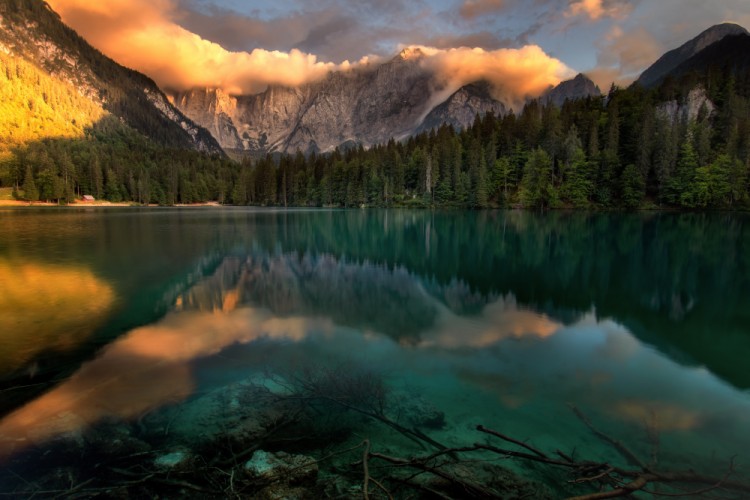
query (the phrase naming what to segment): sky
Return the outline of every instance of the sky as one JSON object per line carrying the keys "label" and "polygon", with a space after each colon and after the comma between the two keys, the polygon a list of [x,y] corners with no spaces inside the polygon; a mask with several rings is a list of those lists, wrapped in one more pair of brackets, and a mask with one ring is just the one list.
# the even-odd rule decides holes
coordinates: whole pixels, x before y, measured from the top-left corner
{"label": "sky", "polygon": [[680,45],[716,23],[731,22],[750,28],[750,0],[362,0],[355,2],[340,0],[257,0],[110,0],[102,3],[85,0],[47,0],[56,12],[94,46],[120,63],[150,75],[163,89],[184,90],[195,87],[216,87],[235,94],[259,93],[270,84],[297,85],[324,77],[329,71],[378,64],[395,56],[406,47],[420,47],[427,56],[423,62],[454,87],[482,77],[519,97],[538,95],[552,85],[583,71],[605,90],[614,82],[625,86],[665,52]]}

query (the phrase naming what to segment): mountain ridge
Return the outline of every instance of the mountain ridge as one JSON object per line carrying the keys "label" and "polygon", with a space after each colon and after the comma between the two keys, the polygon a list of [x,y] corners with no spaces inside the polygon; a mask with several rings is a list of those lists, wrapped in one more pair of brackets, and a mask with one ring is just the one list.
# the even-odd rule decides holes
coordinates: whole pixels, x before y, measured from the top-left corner
{"label": "mountain ridge", "polygon": [[602,95],[599,87],[588,77],[582,73],[578,73],[573,79],[564,81],[544,93],[541,98],[542,102],[546,104],[550,103],[558,107],[562,107],[566,100],[574,100],[589,97],[598,97]]}
{"label": "mountain ridge", "polygon": [[116,116],[133,128],[163,146],[192,149],[213,154],[224,154],[219,145],[208,132],[198,126],[169,103],[165,95],[149,77],[120,65],[104,55],[61,21],[60,16],[51,9],[47,3],[40,0],[4,0],[0,5],[0,43],[4,52],[14,54],[42,69],[53,77],[72,85],[83,95],[94,102],[100,103],[105,110]]}
{"label": "mountain ridge", "polygon": [[746,29],[739,25],[731,23],[724,23],[709,27],[698,35],[682,45],[665,53],[639,76],[636,82],[645,87],[653,87],[657,85],[670,73],[690,58],[729,35],[750,34]]}
{"label": "mountain ridge", "polygon": [[[272,85],[259,94],[232,96],[219,89],[195,89],[184,92],[172,92],[170,97],[178,109],[209,131],[227,151],[253,156],[276,152],[289,153],[300,151],[307,154],[332,151],[338,147],[357,145],[368,147],[384,143],[393,138],[400,140],[445,124],[461,129],[468,127],[478,115],[508,113],[512,106],[494,97],[491,85],[485,81],[472,82],[451,92],[434,74],[424,68],[420,61],[426,56],[418,49],[406,49],[390,60],[377,66],[368,66],[344,72],[332,72],[325,79],[294,88]],[[582,74],[572,80],[563,82],[547,91],[552,103],[560,107],[565,100],[600,95],[598,87]]]}

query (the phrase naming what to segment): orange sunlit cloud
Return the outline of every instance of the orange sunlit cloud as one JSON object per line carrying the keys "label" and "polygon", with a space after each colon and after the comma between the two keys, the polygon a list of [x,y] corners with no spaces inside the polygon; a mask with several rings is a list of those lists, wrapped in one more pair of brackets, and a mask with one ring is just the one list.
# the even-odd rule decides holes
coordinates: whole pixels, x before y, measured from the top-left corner
{"label": "orange sunlit cloud", "polygon": [[618,26],[614,26],[607,34],[605,38],[599,46],[600,50],[597,68],[586,73],[602,89],[607,89],[613,81],[621,85],[626,85],[630,83],[640,74],[641,70],[657,60],[666,48],[655,39],[656,38],[642,27],[627,32]]}
{"label": "orange sunlit cloud", "polygon": [[606,17],[615,18],[619,19],[625,17],[631,12],[633,7],[629,3],[608,1],[604,0],[574,0],[571,4],[567,13],[568,16],[584,16],[593,21],[597,21]]}
{"label": "orange sunlit cloud", "polygon": [[250,52],[231,52],[179,26],[176,21],[177,12],[174,0],[113,0],[106,2],[91,2],[87,0],[50,0],[49,4],[63,19],[97,48],[121,64],[145,73],[164,88],[183,90],[195,87],[221,88],[231,93],[257,93],[270,84],[294,86],[323,77],[331,70],[349,67],[347,62],[338,65],[318,61],[315,55],[296,50],[286,52],[257,49]]}
{"label": "orange sunlit cloud", "polygon": [[[251,52],[232,52],[181,27],[174,0],[115,0],[108,2],[91,2],[87,0],[49,0],[50,4],[61,16],[64,21],[76,29],[94,46],[120,63],[149,75],[163,88],[181,90],[202,87],[220,88],[232,94],[252,94],[262,91],[270,84],[296,86],[325,77],[330,71],[345,70],[370,62],[372,58],[365,57],[359,61],[336,63],[320,61],[316,56],[296,49],[286,52],[256,49]],[[426,66],[436,71],[449,88],[455,90],[464,84],[484,78],[494,84],[499,97],[519,102],[528,96],[535,96],[574,73],[561,62],[549,56],[538,46],[527,46],[519,49],[502,49],[491,51],[467,48],[445,50],[427,49]],[[472,13],[500,7],[499,1],[476,0],[468,3]]]}
{"label": "orange sunlit cloud", "polygon": [[411,47],[412,52],[418,49],[428,56],[423,64],[435,71],[446,86],[444,93],[437,96],[438,99],[443,99],[462,86],[480,80],[485,80],[491,83],[495,97],[509,103],[516,108],[520,107],[527,97],[537,97],[549,88],[574,75],[574,71],[559,60],[549,56],[539,46],[530,45],[517,49],[499,49],[490,51],[479,48],[470,48],[438,49],[431,47]]}

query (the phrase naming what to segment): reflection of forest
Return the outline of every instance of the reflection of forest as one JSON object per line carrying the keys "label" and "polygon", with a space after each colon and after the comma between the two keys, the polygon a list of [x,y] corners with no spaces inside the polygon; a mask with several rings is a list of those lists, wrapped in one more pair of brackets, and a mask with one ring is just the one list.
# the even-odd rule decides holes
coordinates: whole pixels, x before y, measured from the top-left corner
{"label": "reflection of forest", "polygon": [[183,309],[226,310],[239,303],[264,308],[279,316],[329,317],[337,324],[378,331],[400,339],[416,338],[421,331],[432,326],[437,314],[434,301],[428,297],[417,279],[401,268],[390,271],[381,265],[345,263],[329,255],[291,254],[276,255],[260,254],[241,259],[237,258],[227,259],[212,276],[187,292],[179,301]]}
{"label": "reflection of forest", "polygon": [[[593,308],[598,316],[614,318],[645,340],[673,356],[684,354],[740,387],[750,387],[750,375],[742,358],[750,349],[750,236],[744,214],[596,214],[557,212],[538,214],[516,211],[476,212],[381,211],[177,210],[76,211],[7,211],[0,253],[13,258],[32,258],[39,263],[55,263],[57,259],[86,266],[113,286],[123,308],[105,327],[113,335],[155,320],[172,300],[227,256],[254,257],[254,266],[270,265],[277,254],[294,255],[292,270],[268,268],[264,274],[247,277],[253,285],[246,290],[248,299],[279,312],[330,309],[341,319],[364,315],[364,325],[394,335],[413,336],[435,313],[419,294],[433,296],[458,314],[478,313],[495,297],[513,295],[521,307],[534,308],[567,323]],[[386,275],[387,283],[376,285]],[[374,297],[380,306],[368,303]]]}
{"label": "reflection of forest", "polygon": [[[644,214],[593,214],[554,212],[539,215],[527,212],[443,213],[400,211],[351,211],[276,214],[272,224],[262,216],[253,216],[264,230],[254,231],[257,243],[271,251],[324,252],[352,262],[373,262],[390,268],[401,267],[421,277],[427,289],[451,283],[468,288],[463,306],[467,311],[477,310],[489,300],[476,297],[512,293],[522,305],[533,307],[567,320],[594,308],[599,316],[613,318],[629,327],[635,334],[674,356],[688,356],[739,387],[750,387],[750,378],[742,354],[750,350],[750,241],[745,215],[648,213]],[[467,299],[474,294],[476,307]]]}

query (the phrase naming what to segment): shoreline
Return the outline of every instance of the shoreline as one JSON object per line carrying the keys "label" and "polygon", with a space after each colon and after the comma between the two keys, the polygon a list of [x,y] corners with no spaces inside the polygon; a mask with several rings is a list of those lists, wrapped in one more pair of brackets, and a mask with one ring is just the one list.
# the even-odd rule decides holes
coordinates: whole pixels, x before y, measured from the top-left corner
{"label": "shoreline", "polygon": [[[82,202],[78,201],[68,204],[60,204],[49,202],[30,202],[14,200],[0,200],[0,208],[6,207],[53,208],[157,208],[161,206],[157,204],[152,204],[144,205],[131,202]],[[207,203],[184,204],[178,204],[165,206],[165,208],[170,208],[179,207],[183,208],[194,207],[221,207],[226,206],[216,202],[205,202]]]}

